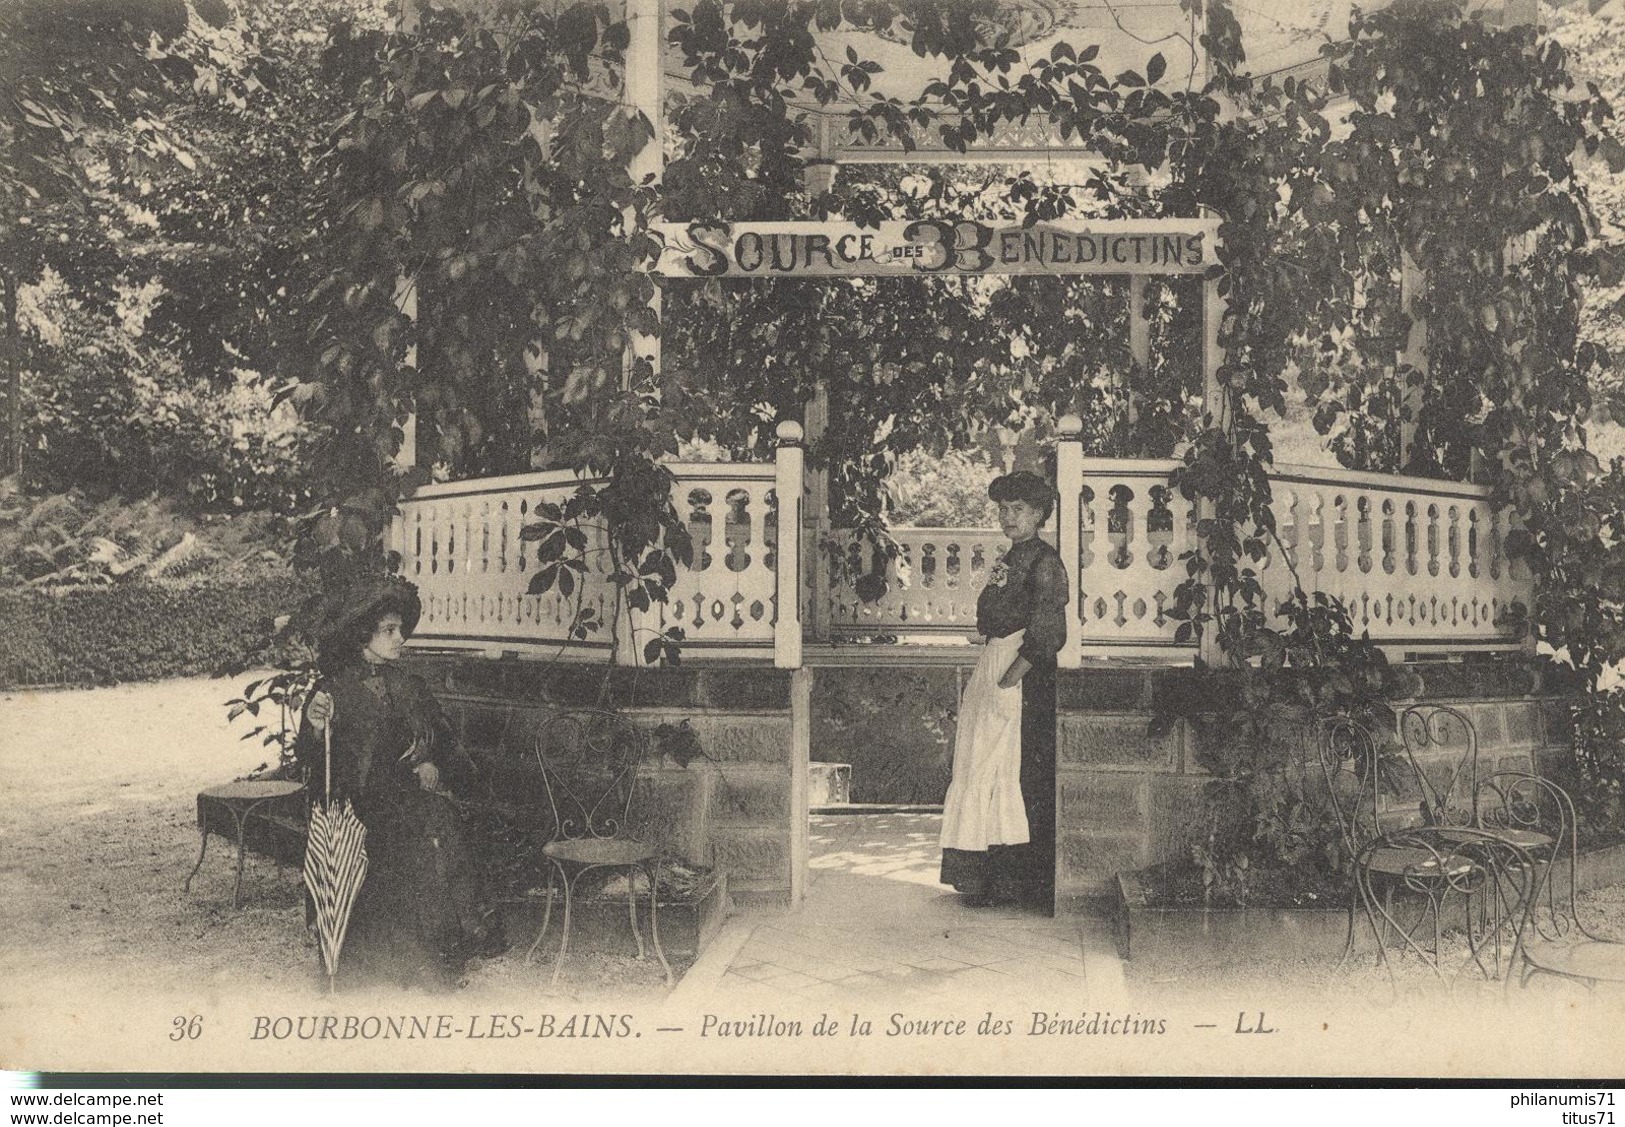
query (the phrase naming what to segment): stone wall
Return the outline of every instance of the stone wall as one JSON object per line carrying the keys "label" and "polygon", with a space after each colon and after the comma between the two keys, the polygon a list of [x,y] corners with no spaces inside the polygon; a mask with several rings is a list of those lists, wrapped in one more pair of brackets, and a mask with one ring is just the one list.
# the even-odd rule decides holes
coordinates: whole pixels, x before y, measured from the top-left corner
{"label": "stone wall", "polygon": [[411,667],[427,678],[467,748],[490,768],[497,794],[522,817],[530,811],[538,828],[547,823],[546,797],[533,766],[535,739],[550,716],[563,709],[611,707],[645,727],[688,721],[706,756],[684,767],[664,757],[643,765],[637,832],[662,850],[727,872],[729,892],[741,903],[787,904],[791,886],[791,761],[790,672],[766,668],[621,669],[412,654]]}
{"label": "stone wall", "polygon": [[[1058,688],[1057,898],[1059,904],[1072,907],[1109,892],[1108,884],[1117,872],[1189,857],[1202,832],[1202,790],[1207,778],[1195,759],[1197,732],[1180,720],[1167,735],[1156,739],[1147,734],[1157,698],[1177,692],[1190,670],[1061,670]],[[1408,698],[1394,703],[1394,722],[1408,704],[1449,704],[1469,716],[1478,735],[1480,779],[1505,770],[1561,771],[1571,754],[1565,696],[1573,687],[1521,660],[1478,663],[1433,663],[1405,667]],[[1458,728],[1445,743],[1420,755],[1422,769],[1441,781],[1455,768],[1463,751]],[[1311,765],[1315,754],[1311,731],[1296,733],[1297,752]]]}

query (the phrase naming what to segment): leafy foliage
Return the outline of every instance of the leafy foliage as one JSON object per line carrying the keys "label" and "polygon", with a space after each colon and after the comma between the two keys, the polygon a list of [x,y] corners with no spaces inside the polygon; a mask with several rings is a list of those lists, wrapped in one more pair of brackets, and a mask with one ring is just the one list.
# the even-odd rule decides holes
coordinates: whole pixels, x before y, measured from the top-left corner
{"label": "leafy foliage", "polygon": [[272,621],[309,591],[309,581],[285,573],[252,577],[204,577],[49,591],[29,588],[0,591],[0,683],[7,685],[70,684],[107,684],[191,675],[217,675],[224,670],[286,659],[284,654],[264,649],[262,639],[273,635]]}
{"label": "leafy foliage", "polygon": [[1185,719],[1195,730],[1195,760],[1211,777],[1204,787],[1205,833],[1194,847],[1194,860],[1203,872],[1203,886],[1212,902],[1247,904],[1253,880],[1261,874],[1295,873],[1305,883],[1344,872],[1351,861],[1315,759],[1320,721],[1336,715],[1357,718],[1375,731],[1383,731],[1386,699],[1398,686],[1382,652],[1355,635],[1347,609],[1323,593],[1296,592],[1281,609],[1280,629],[1255,626],[1247,633],[1259,650],[1256,664],[1238,659],[1222,670],[1199,666],[1194,679],[1157,704],[1152,734],[1165,734],[1176,719]]}

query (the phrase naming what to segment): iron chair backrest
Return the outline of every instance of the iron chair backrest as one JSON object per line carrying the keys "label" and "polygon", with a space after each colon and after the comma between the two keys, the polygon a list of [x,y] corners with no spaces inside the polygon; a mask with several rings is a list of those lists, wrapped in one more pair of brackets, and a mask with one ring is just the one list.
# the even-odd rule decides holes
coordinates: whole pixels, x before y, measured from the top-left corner
{"label": "iron chair backrest", "polygon": [[1572,930],[1588,938],[1594,938],[1580,920],[1575,895],[1578,889],[1578,835],[1576,809],[1568,792],[1550,780],[1530,772],[1510,771],[1496,773],[1481,781],[1478,807],[1486,832],[1518,832],[1539,834],[1551,839],[1549,847],[1534,846],[1529,850],[1535,859],[1550,866],[1543,876],[1549,892],[1545,898],[1548,914],[1546,920],[1534,917],[1536,929],[1544,938],[1564,938]]}
{"label": "iron chair backrest", "polygon": [[536,759],[542,773],[553,821],[550,841],[627,837],[630,830],[639,771],[647,749],[647,733],[620,714],[603,710],[577,709],[557,712],[544,723],[535,741]]}
{"label": "iron chair backrest", "polygon": [[1567,849],[1572,853],[1576,832],[1574,806],[1566,791],[1544,777],[1525,771],[1503,771],[1488,776],[1479,785],[1479,797],[1476,803],[1483,829],[1493,833],[1500,831],[1533,831],[1551,838],[1558,854]]}
{"label": "iron chair backrest", "polygon": [[[1401,740],[1419,791],[1420,812],[1425,825],[1482,828],[1478,807],[1478,741],[1475,725],[1464,712],[1446,705],[1411,705],[1400,715],[1399,728]],[[1458,729],[1461,737],[1461,753],[1453,759],[1448,776],[1441,782],[1429,769],[1428,752],[1450,748],[1453,732]]]}
{"label": "iron chair backrest", "polygon": [[1363,721],[1343,714],[1322,720],[1318,727],[1317,751],[1328,803],[1339,825],[1348,859],[1355,858],[1367,843],[1381,834],[1381,745],[1371,727]]}

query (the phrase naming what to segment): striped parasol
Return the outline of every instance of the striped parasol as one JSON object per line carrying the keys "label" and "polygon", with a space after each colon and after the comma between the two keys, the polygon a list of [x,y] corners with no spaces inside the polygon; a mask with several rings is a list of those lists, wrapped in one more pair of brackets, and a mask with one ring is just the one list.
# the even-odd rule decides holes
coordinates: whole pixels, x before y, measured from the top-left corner
{"label": "striped parasol", "polygon": [[365,847],[366,830],[347,798],[334,802],[331,797],[331,723],[324,726],[326,766],[324,801],[314,805],[311,812],[304,869],[305,880],[313,900],[322,956],[329,978],[330,992],[336,990],[335,976],[352,909],[366,874],[368,862]]}

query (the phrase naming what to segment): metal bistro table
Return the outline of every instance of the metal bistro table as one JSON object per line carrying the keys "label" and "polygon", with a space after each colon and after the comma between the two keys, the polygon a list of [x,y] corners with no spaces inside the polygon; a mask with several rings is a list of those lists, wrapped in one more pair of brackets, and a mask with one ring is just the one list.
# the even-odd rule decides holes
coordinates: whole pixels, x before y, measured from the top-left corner
{"label": "metal bistro table", "polygon": [[[295,795],[304,789],[301,783],[282,780],[249,780],[214,786],[201,791],[198,798],[217,800],[232,816],[235,824],[237,845],[237,862],[233,901],[233,909],[239,908],[245,856],[245,828],[247,820],[267,803]],[[206,818],[200,810],[199,825],[202,841],[198,859],[185,881],[184,888],[189,893],[191,882],[201,867],[207,848],[209,830]]]}

